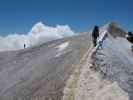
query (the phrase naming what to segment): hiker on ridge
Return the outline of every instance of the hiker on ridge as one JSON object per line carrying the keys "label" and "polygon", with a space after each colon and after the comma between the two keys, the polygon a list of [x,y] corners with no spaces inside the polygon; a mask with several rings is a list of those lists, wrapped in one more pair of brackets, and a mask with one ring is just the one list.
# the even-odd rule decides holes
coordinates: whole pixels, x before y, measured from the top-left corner
{"label": "hiker on ridge", "polygon": [[97,39],[99,36],[99,27],[97,26],[95,26],[92,33],[92,39],[94,47],[97,45]]}

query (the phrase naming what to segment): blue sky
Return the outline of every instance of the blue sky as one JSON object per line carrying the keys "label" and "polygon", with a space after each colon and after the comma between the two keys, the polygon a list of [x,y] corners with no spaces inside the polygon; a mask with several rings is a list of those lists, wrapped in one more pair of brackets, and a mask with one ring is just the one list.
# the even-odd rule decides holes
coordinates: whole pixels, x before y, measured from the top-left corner
{"label": "blue sky", "polygon": [[116,21],[123,25],[126,29],[133,30],[133,11],[132,13],[133,7],[133,0],[0,0],[0,35],[6,35],[12,33],[27,33],[35,23],[41,21],[48,25],[54,26],[58,24],[67,24],[74,30],[78,32],[85,31],[86,31],[94,25],[96,24],[98,25],[102,25],[108,22],[112,21]]}

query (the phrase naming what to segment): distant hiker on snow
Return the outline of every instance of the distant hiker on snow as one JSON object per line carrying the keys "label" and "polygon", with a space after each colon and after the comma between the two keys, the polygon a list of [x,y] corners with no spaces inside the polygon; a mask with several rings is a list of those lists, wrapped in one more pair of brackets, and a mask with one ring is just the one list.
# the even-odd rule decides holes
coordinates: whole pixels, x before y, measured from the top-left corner
{"label": "distant hiker on snow", "polygon": [[92,33],[92,39],[94,47],[97,45],[97,39],[99,36],[99,27],[97,26],[95,26]]}
{"label": "distant hiker on snow", "polygon": [[26,44],[24,44],[24,50],[26,48]]}

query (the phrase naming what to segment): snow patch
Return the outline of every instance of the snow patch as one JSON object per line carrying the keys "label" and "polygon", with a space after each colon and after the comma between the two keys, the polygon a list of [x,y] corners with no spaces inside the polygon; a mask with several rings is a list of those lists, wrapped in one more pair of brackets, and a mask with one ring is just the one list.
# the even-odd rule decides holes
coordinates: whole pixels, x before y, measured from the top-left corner
{"label": "snow patch", "polygon": [[69,42],[64,42],[66,43],[63,43],[56,47],[58,50],[58,52],[60,52],[67,48],[69,44]]}
{"label": "snow patch", "polygon": [[56,47],[57,50],[58,48],[56,56],[54,57],[59,57],[61,55],[66,53],[68,51],[63,51],[69,46],[69,42],[65,42],[57,46]]}

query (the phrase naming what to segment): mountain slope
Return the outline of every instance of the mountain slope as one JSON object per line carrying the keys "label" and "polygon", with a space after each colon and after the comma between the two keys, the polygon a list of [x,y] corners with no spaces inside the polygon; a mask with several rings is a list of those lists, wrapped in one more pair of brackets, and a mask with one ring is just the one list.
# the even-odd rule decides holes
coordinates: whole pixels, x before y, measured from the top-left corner
{"label": "mountain slope", "polygon": [[22,50],[15,51],[1,52],[0,55],[0,100],[43,100],[60,100],[63,95],[63,90],[66,82],[69,77],[82,57],[88,49],[90,47],[91,43],[89,34],[85,34],[87,35],[82,35],[66,38],[53,41],[31,48],[29,48]]}
{"label": "mountain slope", "polygon": [[107,31],[107,33],[108,37],[104,40],[102,44],[102,49],[100,46],[97,50],[97,47],[93,49],[93,52],[91,52],[91,55],[83,66],[81,74],[79,80],[77,84],[77,90],[75,94],[75,100],[133,100],[133,90],[132,86],[133,80],[133,55],[131,51],[131,44],[126,40],[124,36],[126,33],[120,27],[113,23],[111,23],[101,28],[101,34],[103,34],[103,31]]}
{"label": "mountain slope", "polygon": [[[102,47],[99,47],[99,43],[95,48],[92,47],[91,38],[91,34],[89,33],[79,34],[81,35],[66,38],[52,41],[35,47],[29,48],[23,50],[3,52],[0,53],[0,100],[133,100],[133,89],[132,85],[133,81],[133,55],[131,51],[131,45],[124,37],[126,33],[117,23],[110,23],[100,28],[100,36],[103,41],[102,43]],[[103,33],[106,33],[107,36],[104,40]]]}
{"label": "mountain slope", "polygon": [[111,38],[111,37],[107,39],[106,40],[103,44],[103,50],[99,50],[96,55],[96,59],[99,59],[95,61],[96,64],[100,70],[103,76],[104,77],[109,80],[117,82],[120,87],[126,92],[128,93],[130,100],[133,100],[133,90],[132,86],[133,80],[133,55],[131,51],[131,45],[125,38],[117,37],[117,39]]}

